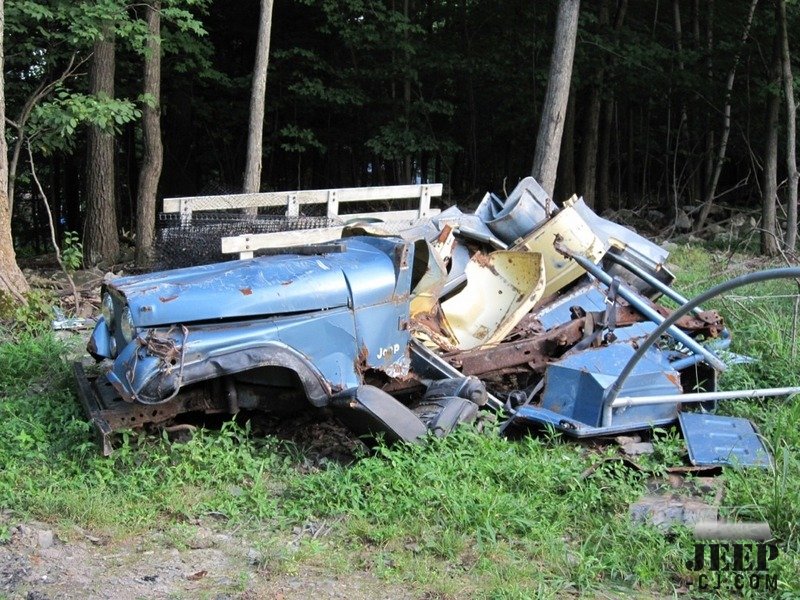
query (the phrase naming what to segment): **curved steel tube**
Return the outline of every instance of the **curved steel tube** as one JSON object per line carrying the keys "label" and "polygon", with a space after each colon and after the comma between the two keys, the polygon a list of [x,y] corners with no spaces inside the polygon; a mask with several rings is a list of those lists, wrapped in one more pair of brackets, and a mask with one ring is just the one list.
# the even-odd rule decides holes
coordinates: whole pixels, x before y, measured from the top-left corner
{"label": "curved steel tube", "polygon": [[[666,284],[639,267],[632,262],[613,252],[608,252],[605,257],[628,271],[643,281],[671,299],[680,305],[685,304],[689,300]],[[702,314],[702,309],[699,306],[691,311],[698,315]]]}
{"label": "curved steel tube", "polygon": [[612,419],[612,404],[619,394],[625,382],[635,367],[650,347],[679,319],[696,307],[721,294],[746,285],[775,279],[792,278],[800,278],[800,267],[787,267],[767,270],[743,275],[717,285],[694,298],[682,306],[660,324],[639,346],[637,350],[622,370],[614,383],[605,391],[602,426],[609,426]]}

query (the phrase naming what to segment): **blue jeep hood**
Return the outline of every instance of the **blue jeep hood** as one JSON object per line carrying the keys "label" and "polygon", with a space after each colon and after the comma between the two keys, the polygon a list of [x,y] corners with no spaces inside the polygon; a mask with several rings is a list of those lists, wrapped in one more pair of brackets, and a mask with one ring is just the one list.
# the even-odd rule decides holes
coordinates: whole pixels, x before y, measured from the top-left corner
{"label": "blue jeep hood", "polygon": [[353,283],[355,279],[367,284],[380,296],[394,291],[395,276],[393,262],[387,254],[373,245],[353,238],[345,241],[345,252],[307,256],[292,254],[261,257],[120,278],[111,281],[105,286],[109,290],[125,297],[137,327],[150,327],[181,323],[298,313],[352,305]]}

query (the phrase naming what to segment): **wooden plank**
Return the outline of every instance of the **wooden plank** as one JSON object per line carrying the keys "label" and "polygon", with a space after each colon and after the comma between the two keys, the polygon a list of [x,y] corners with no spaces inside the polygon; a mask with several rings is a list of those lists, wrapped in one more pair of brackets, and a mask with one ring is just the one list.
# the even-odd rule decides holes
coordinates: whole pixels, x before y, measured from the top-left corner
{"label": "wooden plank", "polygon": [[420,192],[420,200],[418,208],[418,218],[423,218],[429,216],[431,196],[431,191],[429,186],[422,185]]}
{"label": "wooden plank", "polygon": [[340,238],[343,227],[331,227],[329,228],[322,228],[237,236],[221,238],[222,252],[225,254],[240,253],[240,258],[252,257],[254,251],[262,249],[286,248],[333,241]]}
{"label": "wooden plank", "polygon": [[290,231],[225,237],[221,238],[222,253],[226,254],[252,252],[259,249],[278,248],[319,243],[340,239],[343,226],[332,227]]}
{"label": "wooden plank", "polygon": [[[326,242],[339,239],[344,226],[329,227],[258,234],[246,234],[221,238],[222,254],[240,253],[242,258],[250,258],[255,250],[271,248],[281,248]],[[361,219],[372,219],[377,218],[384,222],[391,223],[404,223],[411,225],[418,220],[418,211],[414,210],[400,211],[370,212],[347,215],[338,215],[342,220],[352,222]],[[440,213],[439,209],[430,209],[430,214],[434,215]],[[243,256],[248,252],[250,256]]]}
{"label": "wooden plank", "polygon": [[[346,214],[339,214],[338,218],[345,222],[351,222],[360,219],[376,219],[387,222],[397,222],[406,221],[410,223],[420,218],[418,209],[412,210],[380,211]],[[441,212],[439,209],[429,209],[423,218],[437,215]]]}
{"label": "wooden plank", "polygon": [[328,218],[334,217],[338,215],[338,197],[337,190],[333,189],[327,191],[327,211],[326,213]]}
{"label": "wooden plank", "polygon": [[216,210],[282,206],[289,208],[296,202],[297,206],[308,204],[329,204],[329,192],[335,191],[336,202],[359,202],[415,198],[436,197],[441,196],[443,187],[441,183],[435,184],[369,187],[314,190],[306,190],[283,192],[271,192],[261,193],[169,198],[164,199],[163,211],[167,213],[180,212],[190,212],[200,210]]}

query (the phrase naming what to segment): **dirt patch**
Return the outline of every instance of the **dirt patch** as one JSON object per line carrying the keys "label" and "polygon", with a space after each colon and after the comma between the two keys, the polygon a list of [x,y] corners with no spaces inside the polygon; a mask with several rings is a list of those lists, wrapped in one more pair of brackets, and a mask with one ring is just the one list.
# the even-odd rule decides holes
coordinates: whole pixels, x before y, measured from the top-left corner
{"label": "dirt patch", "polygon": [[265,551],[252,545],[254,540],[200,526],[192,528],[191,535],[176,545],[167,533],[153,533],[113,542],[87,534],[76,528],[60,536],[46,523],[29,523],[10,526],[10,538],[0,545],[0,598],[34,600],[79,599],[201,598],[254,600],[259,599],[343,598],[414,598],[419,596],[409,591],[389,586],[369,572],[335,573],[315,565],[296,563],[289,573],[277,573]]}

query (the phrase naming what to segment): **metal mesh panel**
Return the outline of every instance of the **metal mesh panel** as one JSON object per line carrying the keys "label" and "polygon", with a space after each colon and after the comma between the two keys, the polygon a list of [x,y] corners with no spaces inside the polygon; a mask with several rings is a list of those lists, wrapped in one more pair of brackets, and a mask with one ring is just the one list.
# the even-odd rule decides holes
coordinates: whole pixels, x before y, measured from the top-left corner
{"label": "metal mesh panel", "polygon": [[310,216],[288,217],[281,215],[253,215],[196,211],[188,222],[182,222],[180,215],[175,213],[160,213],[157,224],[155,262],[154,267],[161,270],[206,264],[237,259],[238,255],[224,255],[221,251],[221,238],[235,235],[267,233],[325,227],[341,224],[339,220],[325,217]]}

